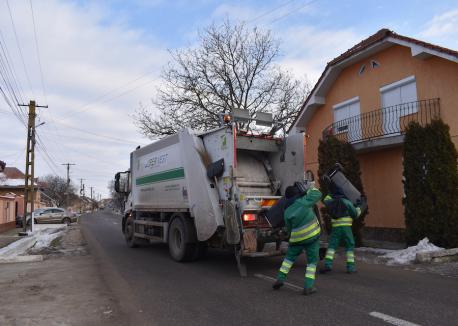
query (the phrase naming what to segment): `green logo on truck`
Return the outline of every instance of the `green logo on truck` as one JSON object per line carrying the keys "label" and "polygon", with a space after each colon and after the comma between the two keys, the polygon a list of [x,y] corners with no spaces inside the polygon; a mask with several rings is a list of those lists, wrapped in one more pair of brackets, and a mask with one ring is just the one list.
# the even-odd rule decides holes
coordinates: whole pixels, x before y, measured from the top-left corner
{"label": "green logo on truck", "polygon": [[138,178],[136,178],[136,186],[167,181],[175,180],[179,179],[183,179],[185,175],[184,173],[184,169],[185,168],[181,167],[179,168],[173,169],[160,172],[145,176]]}

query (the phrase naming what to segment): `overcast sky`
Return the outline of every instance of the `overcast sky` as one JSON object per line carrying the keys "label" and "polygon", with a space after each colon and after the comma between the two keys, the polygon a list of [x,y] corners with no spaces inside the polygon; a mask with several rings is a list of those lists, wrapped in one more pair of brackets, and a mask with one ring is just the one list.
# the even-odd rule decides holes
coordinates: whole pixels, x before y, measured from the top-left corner
{"label": "overcast sky", "polygon": [[[39,120],[46,122],[36,130],[40,137],[35,172],[39,177],[53,172],[65,177],[66,171],[62,163],[76,163],[71,168],[71,180],[79,186],[79,178],[85,179],[86,189],[93,185],[96,193],[107,196],[107,183],[117,171],[128,169],[129,153],[137,146],[151,142],[139,134],[133,123],[132,115],[141,102],[148,106],[160,81],[159,73],[169,59],[168,50],[194,45],[198,31],[211,23],[226,19],[244,21],[250,25],[272,30],[274,36],[282,40],[279,63],[301,78],[306,77],[314,84],[327,62],[366,37],[385,27],[401,34],[421,39],[453,49],[458,49],[458,1],[393,1],[281,0],[238,1],[194,0],[66,1],[48,0],[32,1],[42,72],[41,76],[35,40],[30,0],[0,0],[0,41],[9,54],[24,102],[34,99],[41,105],[48,105],[49,109],[39,109]],[[26,130],[4,102],[0,97],[0,159],[24,171]],[[8,7],[8,2],[17,36],[17,43]]]}

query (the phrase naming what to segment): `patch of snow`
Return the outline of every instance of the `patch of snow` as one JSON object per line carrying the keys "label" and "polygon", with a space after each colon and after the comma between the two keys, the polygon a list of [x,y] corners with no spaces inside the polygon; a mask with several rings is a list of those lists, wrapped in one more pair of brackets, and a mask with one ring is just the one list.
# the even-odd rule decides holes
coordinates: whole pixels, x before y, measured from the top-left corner
{"label": "patch of snow", "polygon": [[357,250],[355,251],[360,252],[369,253],[377,255],[382,255],[390,253],[395,251],[397,250],[385,249],[380,248],[364,247],[359,247],[355,249]]}
{"label": "patch of snow", "polygon": [[17,241],[16,241],[5,247],[0,249],[0,258],[9,258],[26,254],[27,250],[31,248],[38,249],[44,248],[49,246],[52,241],[56,238],[62,235],[63,231],[66,227],[65,225],[59,227],[61,228],[46,228],[35,232]]}
{"label": "patch of snow", "polygon": [[411,264],[415,259],[417,253],[424,252],[433,252],[438,251],[444,249],[439,247],[438,247],[431,243],[428,238],[425,238],[419,241],[417,245],[409,247],[405,249],[399,250],[394,250],[379,257],[386,260],[387,265],[400,265]]}
{"label": "patch of snow", "polygon": [[[25,184],[25,180],[24,178],[12,179],[7,177],[4,173],[0,172],[0,185],[3,186],[13,186],[15,187],[20,186],[24,186]],[[34,185],[37,185],[36,181],[35,183],[34,181]]]}
{"label": "patch of snow", "polygon": [[34,250],[36,250],[44,248],[49,247],[49,246],[53,240],[62,235],[64,226],[60,229],[51,229],[49,233],[44,233],[37,237],[35,245],[33,247]]}

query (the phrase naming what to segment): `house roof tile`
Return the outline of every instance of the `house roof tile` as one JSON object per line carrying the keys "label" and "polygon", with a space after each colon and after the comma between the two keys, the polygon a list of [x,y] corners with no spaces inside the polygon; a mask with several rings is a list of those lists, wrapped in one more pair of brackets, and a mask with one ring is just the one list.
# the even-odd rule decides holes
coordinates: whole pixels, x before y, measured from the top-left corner
{"label": "house roof tile", "polygon": [[4,171],[3,172],[8,179],[24,179],[25,177],[24,173],[17,168],[15,167],[5,167]]}
{"label": "house roof tile", "polygon": [[350,57],[356,53],[365,49],[374,44],[383,40],[388,37],[393,37],[393,38],[412,43],[434,50],[458,57],[458,51],[446,48],[426,42],[416,39],[398,34],[388,29],[385,28],[380,30],[374,34],[363,40],[348,50],[332,60],[327,65],[333,65],[342,61]]}

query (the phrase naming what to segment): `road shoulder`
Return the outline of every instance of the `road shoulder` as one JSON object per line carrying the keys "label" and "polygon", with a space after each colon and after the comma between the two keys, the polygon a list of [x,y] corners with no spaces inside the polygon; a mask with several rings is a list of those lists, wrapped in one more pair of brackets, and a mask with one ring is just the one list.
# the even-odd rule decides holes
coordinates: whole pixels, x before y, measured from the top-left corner
{"label": "road shoulder", "polygon": [[0,304],[2,308],[0,315],[0,325],[112,325],[115,320],[117,325],[127,325],[126,318],[119,307],[119,303],[106,284],[101,276],[97,261],[88,251],[87,244],[78,225],[68,228],[61,238],[55,240],[50,247],[39,252],[46,258],[43,262],[4,264],[0,270]]}

